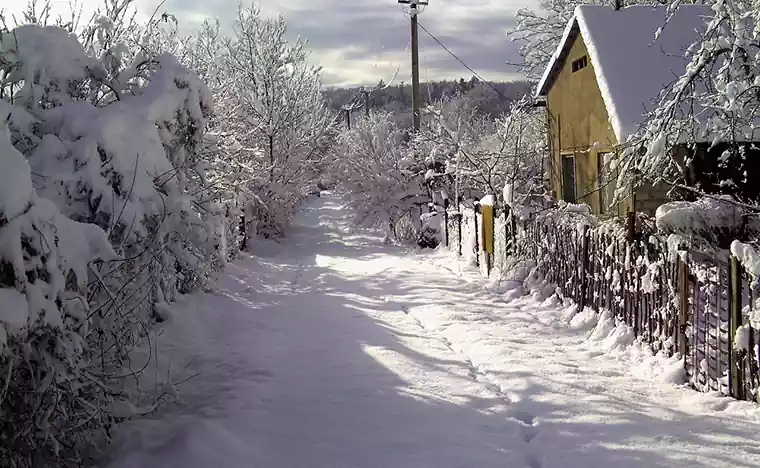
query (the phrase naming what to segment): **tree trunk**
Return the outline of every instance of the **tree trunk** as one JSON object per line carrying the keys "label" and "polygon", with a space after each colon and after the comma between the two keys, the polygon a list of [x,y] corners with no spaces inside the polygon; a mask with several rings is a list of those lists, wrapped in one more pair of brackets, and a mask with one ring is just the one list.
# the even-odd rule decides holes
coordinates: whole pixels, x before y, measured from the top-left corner
{"label": "tree trunk", "polygon": [[270,182],[274,182],[274,165],[275,161],[274,152],[274,136],[270,134],[268,138],[269,138],[269,145],[270,167]]}

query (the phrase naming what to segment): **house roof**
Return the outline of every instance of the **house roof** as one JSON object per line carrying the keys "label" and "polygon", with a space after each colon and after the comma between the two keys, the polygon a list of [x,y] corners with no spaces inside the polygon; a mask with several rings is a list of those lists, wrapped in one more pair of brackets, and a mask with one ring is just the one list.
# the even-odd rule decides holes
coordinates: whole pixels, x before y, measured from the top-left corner
{"label": "house roof", "polygon": [[[569,21],[559,46],[553,55],[537,88],[537,96],[547,95],[562,67],[575,38],[579,33],[584,40],[609,117],[612,128],[619,142],[623,142],[639,129],[644,120],[644,114],[654,107],[653,102],[664,88],[684,73],[688,62],[684,54],[706,28],[706,19],[711,16],[711,7],[703,5],[682,5],[675,11],[670,19],[667,6],[635,5],[616,10],[605,5],[581,5],[576,8],[573,18]],[[654,39],[659,30],[660,36]]]}

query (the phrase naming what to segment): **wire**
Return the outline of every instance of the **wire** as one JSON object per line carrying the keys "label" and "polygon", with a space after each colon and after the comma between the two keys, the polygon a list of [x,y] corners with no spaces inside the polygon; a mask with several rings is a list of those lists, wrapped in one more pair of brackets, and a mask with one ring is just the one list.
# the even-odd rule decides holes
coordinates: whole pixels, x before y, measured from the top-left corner
{"label": "wire", "polygon": [[502,92],[491,83],[485,79],[478,73],[454,53],[434,35],[423,25],[418,21],[418,26],[436,42],[447,52],[474,75],[478,79],[486,84],[498,94],[502,99],[509,100]]}

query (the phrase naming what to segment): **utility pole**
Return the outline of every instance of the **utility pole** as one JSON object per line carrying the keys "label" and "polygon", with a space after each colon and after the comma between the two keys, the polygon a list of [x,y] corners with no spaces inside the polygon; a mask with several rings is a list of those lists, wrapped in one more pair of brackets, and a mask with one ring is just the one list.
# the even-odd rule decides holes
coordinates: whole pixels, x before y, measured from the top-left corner
{"label": "utility pole", "polygon": [[415,133],[420,132],[420,113],[419,90],[419,68],[418,45],[418,20],[416,3],[413,2],[410,7],[411,23],[411,52],[412,78],[413,110],[413,128]]}
{"label": "utility pole", "polygon": [[419,132],[421,116],[420,109],[419,68],[418,43],[418,14],[420,13],[419,6],[428,6],[428,0],[398,0],[398,4],[408,4],[411,22],[411,49],[412,83],[413,105],[413,129],[415,133]]}

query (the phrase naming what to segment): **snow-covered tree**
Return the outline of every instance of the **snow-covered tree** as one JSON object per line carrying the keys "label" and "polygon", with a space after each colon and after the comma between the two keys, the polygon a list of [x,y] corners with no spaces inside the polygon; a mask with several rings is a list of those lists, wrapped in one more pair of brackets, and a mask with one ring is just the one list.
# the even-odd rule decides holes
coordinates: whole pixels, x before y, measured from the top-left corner
{"label": "snow-covered tree", "polygon": [[520,43],[519,51],[523,59],[522,63],[517,64],[522,72],[530,79],[539,79],[559,44],[566,26],[572,16],[577,5],[600,2],[591,0],[542,0],[539,4],[539,10],[527,9],[521,9],[517,11],[516,16],[517,23],[516,27],[508,32],[509,39]]}
{"label": "snow-covered tree", "polygon": [[757,129],[760,121],[760,80],[758,56],[760,49],[760,9],[752,2],[741,0],[719,0],[712,5],[713,17],[707,19],[706,31],[687,53],[688,64],[685,72],[661,93],[657,107],[649,116],[645,128],[630,142],[620,172],[620,191],[641,182],[663,182],[678,189],[687,196],[729,195],[749,207],[760,206],[760,194],[751,176],[758,169],[755,143],[759,137]]}
{"label": "snow-covered tree", "polygon": [[234,35],[226,41],[226,65],[235,93],[233,100],[234,125],[247,127],[247,132],[236,132],[236,137],[241,146],[240,160],[260,173],[249,185],[250,196],[247,201],[257,233],[274,236],[282,234],[294,212],[311,170],[325,155],[325,137],[333,122],[320,89],[322,71],[308,63],[308,52],[302,40],[286,41],[286,21],[281,17],[272,19],[263,17],[257,7],[240,7],[234,29]]}
{"label": "snow-covered tree", "polygon": [[[410,135],[399,127],[392,115],[385,113],[372,113],[369,119],[359,119],[352,130],[343,133],[336,168],[349,205],[355,211],[357,224],[387,226],[390,237],[415,237],[420,227],[419,218],[431,201],[436,210],[442,210],[448,201],[452,206],[455,200],[478,200],[488,193],[502,199],[505,185],[509,185],[512,201],[522,201],[526,198],[544,193],[543,160],[545,147],[544,122],[539,111],[522,102],[514,106],[508,115],[496,120],[490,119],[479,111],[475,102],[467,96],[459,96],[426,108],[424,123],[419,133]],[[396,228],[399,222],[412,228],[411,234]]]}
{"label": "snow-covered tree", "polygon": [[410,225],[410,217],[414,212],[419,221],[420,206],[426,205],[431,200],[425,184],[426,166],[424,160],[416,155],[404,141],[405,132],[399,128],[389,113],[372,113],[368,119],[360,119],[352,129],[343,133],[340,139],[342,152],[336,164],[336,173],[340,173],[340,185],[346,192],[347,206],[354,211],[356,224],[365,227],[377,226],[386,229],[387,239],[407,238],[415,233],[406,233],[406,227]]}
{"label": "snow-covered tree", "polygon": [[545,122],[539,111],[530,107],[528,99],[515,104],[509,113],[499,119],[493,120],[480,113],[475,102],[466,96],[435,104],[427,111],[431,117],[416,141],[416,146],[421,153],[428,155],[428,159],[445,163],[445,175],[449,183],[446,189],[451,198],[479,199],[487,193],[499,197],[508,183],[515,194],[529,195],[543,192],[542,162],[545,148]]}

